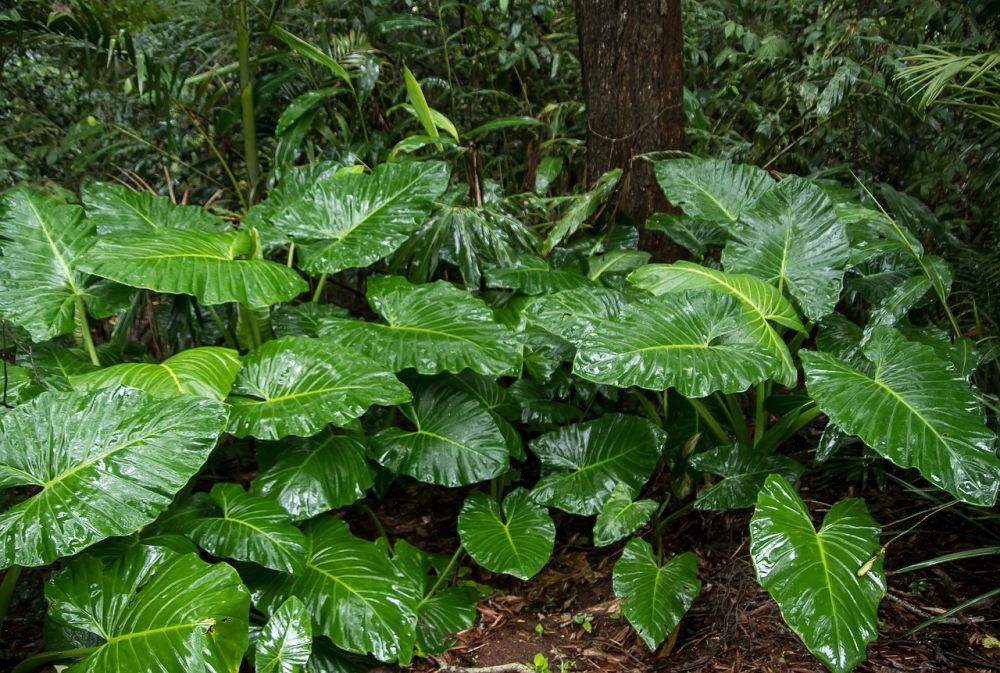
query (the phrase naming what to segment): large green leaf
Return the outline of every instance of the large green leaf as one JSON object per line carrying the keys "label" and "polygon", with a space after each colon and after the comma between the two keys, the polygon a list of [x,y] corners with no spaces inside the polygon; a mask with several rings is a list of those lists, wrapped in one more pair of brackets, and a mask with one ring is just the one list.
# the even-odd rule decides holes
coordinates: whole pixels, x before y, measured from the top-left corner
{"label": "large green leaf", "polygon": [[308,661],[312,652],[312,628],[311,619],[305,606],[296,596],[290,596],[269,618],[257,641],[254,660],[256,673],[298,673]]}
{"label": "large green leaf", "polygon": [[275,225],[285,212],[296,207],[297,203],[309,197],[310,191],[317,182],[335,173],[343,167],[338,161],[317,161],[283,171],[280,179],[276,186],[267,194],[267,198],[251,206],[241,220],[241,229],[256,229],[260,235],[262,247],[266,253],[289,245],[290,241],[287,235]]}
{"label": "large green leaf", "polygon": [[832,312],[839,299],[849,248],[845,225],[837,216],[832,203],[819,187],[802,178],[790,176],[760,197],[756,204],[742,213],[723,252],[722,262],[727,271],[745,272],[766,280],[792,296],[810,319],[817,320]]}
{"label": "large green leaf", "polygon": [[476,562],[490,571],[512,575],[526,581],[543,568],[551,556],[554,546],[555,526],[547,510],[533,502],[525,489],[518,488],[508,494],[503,503],[503,515],[496,500],[479,491],[473,491],[467,498],[459,514],[457,526],[462,544]]}
{"label": "large green leaf", "polygon": [[586,335],[600,326],[603,321],[617,319],[621,314],[623,307],[629,302],[629,296],[620,291],[594,286],[562,291],[537,297],[523,312],[523,316],[529,322],[578,346]]}
{"label": "large green leaf", "polygon": [[537,455],[543,466],[542,476],[532,491],[532,498],[537,502],[557,507],[571,513],[586,515],[598,514],[618,483],[629,487],[629,495],[634,496],[647,480],[659,460],[665,437],[661,430],[646,420],[635,416],[612,414],[593,421],[566,426],[538,437],[530,445],[532,452]]}
{"label": "large green leaf", "polygon": [[755,203],[762,195],[774,187],[774,182],[765,170],[749,165],[737,164],[721,159],[700,159],[694,158],[659,161],[654,163],[657,180],[671,204],[682,207],[687,216],[713,223],[729,224],[736,221],[744,210]]}
{"label": "large green leaf", "polygon": [[757,333],[759,325],[748,319],[744,306],[733,296],[703,289],[672,293],[653,299],[632,303],[624,307],[619,320],[603,322],[599,329],[586,336],[578,348],[573,371],[587,380],[623,387],[635,385],[652,390],[663,390],[673,387],[686,397],[703,397],[715,391],[740,392],[781,372],[781,361],[760,345]]}
{"label": "large green leaf", "polygon": [[184,533],[200,546],[215,556],[253,562],[268,568],[294,573],[302,570],[305,551],[303,534],[290,523],[289,516],[281,506],[272,500],[245,492],[240,485],[231,483],[217,483],[212,487],[211,498],[222,512],[197,518],[184,527]]}
{"label": "large green leaf", "polygon": [[513,266],[486,270],[486,283],[488,287],[514,289],[528,295],[542,294],[588,286],[593,284],[579,272],[569,269],[552,269],[544,259],[530,255],[520,255]]}
{"label": "large green leaf", "polygon": [[753,507],[757,500],[757,496],[769,474],[778,474],[790,481],[797,479],[803,473],[803,466],[792,458],[741,445],[716,448],[690,457],[689,464],[694,469],[722,476],[722,480],[699,491],[694,508],[710,510],[722,510]]}
{"label": "large green leaf", "polygon": [[867,644],[877,638],[878,624],[877,609],[886,589],[879,543],[880,529],[868,512],[862,500],[853,498],[839,502],[828,511],[818,534],[804,503],[788,482],[778,475],[770,475],[760,493],[750,525],[750,553],[760,582],[778,604],[786,622],[803,641],[808,649],[833,671],[846,673],[864,659]]}
{"label": "large green leaf", "polygon": [[116,183],[90,182],[82,188],[81,195],[88,217],[100,234],[127,235],[157,233],[162,236],[172,235],[174,229],[193,229],[207,231],[224,231],[232,228],[230,224],[199,206],[175,204],[167,197],[144,191],[138,192]]}
{"label": "large green leaf", "polygon": [[369,453],[381,464],[394,472],[407,475],[428,483],[456,487],[490,479],[504,473],[508,467],[509,453],[505,438],[488,409],[471,394],[445,382],[434,382],[417,388],[414,402],[399,409],[413,426],[412,430],[394,427],[386,428],[371,438]]}
{"label": "large green leaf", "polygon": [[408,401],[411,397],[409,390],[398,381],[393,374],[354,352],[339,347],[323,340],[304,337],[285,337],[267,342],[245,357],[231,394],[227,401],[230,411],[229,431],[239,437],[252,436],[264,439],[277,439],[288,435],[309,436],[317,433],[330,423],[341,426],[360,416],[372,405],[393,405]]}
{"label": "large green leaf", "polygon": [[87,294],[88,279],[78,268],[79,259],[96,241],[93,224],[84,218],[82,208],[65,202],[58,198],[20,188],[7,191],[0,203],[0,315],[28,331],[34,341],[39,342],[73,331],[78,302]]}
{"label": "large green leaf", "polygon": [[331,319],[349,317],[349,311],[336,305],[307,302],[295,305],[283,304],[274,309],[271,314],[271,325],[276,337],[289,336],[302,336],[317,337],[322,327]]}
{"label": "large green leaf", "polygon": [[599,177],[590,190],[574,197],[572,203],[553,226],[541,247],[541,251],[545,256],[552,252],[553,248],[574,234],[584,223],[613,193],[622,177],[623,171],[617,168],[608,171]]}
{"label": "large green leaf", "polygon": [[624,483],[618,483],[604,503],[594,523],[593,532],[594,545],[600,547],[609,545],[630,535],[646,523],[656,510],[658,506],[654,500],[645,500],[633,501],[633,497],[630,487]]}
{"label": "large green leaf", "polygon": [[674,242],[684,247],[696,258],[703,258],[708,246],[723,246],[727,239],[727,233],[725,225],[698,219],[683,214],[665,213],[654,213],[647,220],[645,229],[664,232]]}
{"label": "large green leaf", "polygon": [[430,374],[446,371],[457,373],[467,368],[481,374],[498,376],[515,373],[520,365],[520,346],[513,334],[495,321],[492,312],[481,300],[443,281],[420,285],[411,284],[403,278],[392,276],[376,276],[368,280],[368,298],[371,305],[385,320],[386,324],[354,320],[330,320],[320,333],[326,338],[364,353],[395,371],[414,367],[420,374]]}
{"label": "large green leaf", "polygon": [[[256,491],[277,501],[291,516],[293,520],[307,519],[324,512],[351,504],[362,498],[374,482],[374,474],[365,459],[365,445],[359,439],[342,435],[322,434],[308,439],[288,438],[277,445],[259,446],[258,455],[263,470],[252,482]],[[260,458],[263,452],[277,454],[272,462],[266,465]]]}
{"label": "large green leaf", "polygon": [[956,371],[953,365],[937,356],[931,346],[907,341],[900,333],[889,327],[875,328],[862,352],[864,359],[851,364],[824,353],[808,351],[800,354],[805,370],[807,390],[830,420],[849,434],[856,435],[883,456],[900,466],[917,468],[927,480],[965,502],[989,506],[995,503],[1000,482],[1000,463],[994,451],[995,435],[982,421],[980,407],[962,373]]}
{"label": "large green leaf", "polygon": [[430,215],[434,200],[443,194],[448,184],[450,169],[446,162],[428,161],[385,164],[377,166],[371,175],[343,171],[321,178],[304,197],[277,214],[273,221],[275,225],[294,240],[303,242],[303,267],[311,273],[334,273],[345,269],[366,266],[388,255],[405,242],[409,236]]}
{"label": "large green leaf", "polygon": [[627,544],[620,559],[614,564],[612,576],[614,594],[621,599],[622,612],[651,650],[655,650],[671,631],[675,629],[700,591],[701,583],[697,576],[698,558],[690,551],[674,557],[661,567],[657,562],[650,544],[636,537]]}
{"label": "large green leaf", "polygon": [[255,247],[253,235],[245,231],[211,232],[196,230],[174,230],[167,236],[155,233],[101,239],[81,260],[78,267],[92,274],[134,287],[143,288],[163,293],[194,295],[202,304],[211,305],[234,302],[257,308],[289,300],[308,289],[307,284],[295,271],[285,265],[253,257]]}
{"label": "large green leaf", "polygon": [[89,391],[118,386],[125,386],[143,390],[156,398],[169,398],[177,396],[188,396],[203,397],[221,401],[228,395],[239,368],[239,357],[237,352],[231,349],[212,347],[203,347],[183,351],[158,364],[136,363],[125,363],[83,374],[69,377],[72,383],[79,390]]}
{"label": "large green leaf", "polygon": [[345,522],[331,517],[318,517],[302,527],[308,541],[304,572],[294,575],[264,571],[248,573],[255,600],[265,611],[272,612],[290,595],[298,596],[307,607],[320,633],[327,636],[339,647],[358,654],[372,653],[382,661],[399,660],[403,665],[409,662],[415,640],[416,618],[415,607],[421,598],[406,577],[391,562],[386,553],[373,543],[354,537]]}
{"label": "large green leaf", "polygon": [[122,673],[128,671],[156,671],[160,673],[230,673],[237,670],[247,645],[249,596],[236,571],[226,564],[207,564],[192,553],[179,554],[162,547],[135,544],[108,562],[87,554],[74,560],[52,577],[44,590],[50,605],[49,616],[59,625],[91,634],[98,643],[93,651],[67,669],[67,673]]}
{"label": "large green leaf", "polygon": [[18,486],[31,486],[34,494],[0,514],[0,565],[45,565],[62,556],[74,554],[105,537],[127,535],[154,520],[207,459],[226,423],[223,405],[210,400],[191,398],[157,400],[138,390],[119,388],[90,395],[77,393],[46,393],[0,418],[0,490]]}
{"label": "large green leaf", "polygon": [[630,275],[629,279],[633,284],[654,294],[659,295],[691,289],[705,288],[735,297],[743,307],[746,319],[760,345],[781,361],[781,370],[778,380],[785,385],[794,386],[797,381],[797,370],[787,347],[780,334],[770,323],[775,323],[801,332],[805,330],[792,306],[775,287],[749,274],[727,273],[685,261],[672,264],[652,264],[641,267]]}

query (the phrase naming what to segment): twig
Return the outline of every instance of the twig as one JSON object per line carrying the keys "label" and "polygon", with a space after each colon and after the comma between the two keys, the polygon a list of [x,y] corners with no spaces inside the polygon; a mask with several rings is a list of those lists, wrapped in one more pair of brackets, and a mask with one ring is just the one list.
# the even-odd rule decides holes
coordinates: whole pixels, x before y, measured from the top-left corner
{"label": "twig", "polygon": [[438,673],[536,673],[535,669],[526,665],[519,663],[509,663],[482,667],[466,667],[450,665],[446,665],[440,668]]}
{"label": "twig", "polygon": [[[908,611],[924,619],[933,618],[934,614],[911,603],[891,592],[887,592],[885,597],[889,600],[899,605]],[[976,622],[983,621],[983,617],[970,617],[962,619],[950,617],[949,618],[941,619],[935,623],[947,625],[959,625],[971,622]]]}

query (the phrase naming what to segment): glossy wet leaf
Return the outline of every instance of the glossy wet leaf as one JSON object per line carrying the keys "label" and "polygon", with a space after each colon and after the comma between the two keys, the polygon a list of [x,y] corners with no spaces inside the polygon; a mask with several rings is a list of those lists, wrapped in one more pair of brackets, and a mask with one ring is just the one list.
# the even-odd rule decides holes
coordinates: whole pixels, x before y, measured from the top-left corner
{"label": "glossy wet leaf", "polygon": [[790,353],[780,333],[772,323],[805,333],[804,327],[792,306],[775,287],[749,274],[728,273],[686,261],[681,261],[673,264],[652,264],[641,267],[630,275],[629,280],[635,285],[656,295],[661,295],[690,289],[703,288],[732,296],[740,302],[746,320],[752,327],[752,333],[760,345],[781,361],[781,372],[777,380],[786,385],[794,386],[797,380],[797,370]]}
{"label": "glossy wet leaf", "polygon": [[443,194],[448,184],[450,168],[444,161],[381,163],[370,175],[344,171],[327,176],[317,181],[305,196],[281,212],[274,220],[275,225],[294,240],[301,242],[303,266],[310,274],[333,273],[346,269],[366,266],[390,254],[407,240],[409,236],[431,213],[434,200]]}
{"label": "glossy wet leaf", "polygon": [[321,434],[308,439],[288,438],[277,444],[258,448],[258,457],[262,451],[272,454],[272,462],[266,465],[261,461],[262,472],[253,480],[254,491],[277,501],[289,514],[293,520],[307,519],[319,514],[351,504],[362,498],[374,482],[374,474],[365,459],[365,444],[357,438],[341,435]]}
{"label": "glossy wet leaf", "polygon": [[123,363],[88,373],[69,377],[73,386],[81,391],[93,391],[109,387],[124,386],[140,389],[157,398],[169,398],[179,396],[203,397],[221,401],[228,395],[239,368],[239,354],[234,350],[215,347],[203,347],[182,351],[158,364],[142,363]]}
{"label": "glossy wet leaf", "polygon": [[93,393],[46,393],[0,417],[0,489],[22,486],[34,487],[34,493],[0,514],[0,565],[46,565],[59,557],[72,555],[107,537],[127,535],[154,520],[207,459],[225,425],[225,411],[220,403],[198,398],[154,399],[138,390],[121,388]]}
{"label": "glossy wet leaf", "polygon": [[160,673],[188,673],[193,670],[208,673],[230,673],[238,668],[247,644],[249,595],[235,570],[225,564],[209,565],[192,553],[178,554],[163,547],[135,545],[107,561],[87,554],[72,561],[54,575],[46,587],[45,593],[50,605],[49,617],[61,626],[86,632],[97,643],[95,650],[66,670],[71,673],[120,673],[124,671],[156,670]]}
{"label": "glossy wet leaf", "polygon": [[671,293],[657,298],[632,303],[624,307],[619,320],[603,322],[600,329],[588,334],[579,346],[574,363],[574,373],[588,380],[620,387],[638,386],[653,390],[663,390],[673,387],[686,397],[703,397],[715,391],[740,392],[755,384],[775,376],[780,372],[780,361],[760,345],[756,335],[759,325],[747,318],[743,305],[734,297],[705,289]]}
{"label": "glossy wet leaf", "polygon": [[776,601],[786,622],[814,655],[836,673],[848,672],[864,659],[867,645],[878,636],[877,608],[887,588],[880,555],[863,575],[861,570],[880,549],[880,528],[870,515],[861,499],[853,498],[837,502],[826,514],[819,532],[815,529],[806,506],[787,481],[777,475],[770,475],[758,496],[756,508],[750,524],[750,553],[760,583]]}
{"label": "glossy wet leaf", "polygon": [[526,295],[538,295],[592,285],[590,281],[580,273],[571,269],[554,269],[543,259],[529,255],[521,255],[515,261],[515,265],[504,268],[494,268],[486,271],[486,286],[494,288],[516,289]]}
{"label": "glossy wet leaf", "polygon": [[779,474],[787,480],[794,482],[803,472],[803,466],[792,458],[741,445],[717,447],[690,457],[689,464],[693,469],[721,476],[721,480],[699,491],[694,505],[696,509],[713,510],[722,510],[753,507],[757,500],[757,496],[769,474]]}
{"label": "glossy wet leaf", "polygon": [[857,363],[851,364],[827,354],[809,351],[800,354],[804,366],[807,389],[824,413],[848,434],[856,435],[881,455],[903,467],[916,467],[927,480],[965,502],[988,506],[994,505],[1000,483],[1000,463],[994,451],[995,435],[982,421],[980,407],[962,373],[957,372],[952,364],[940,358],[930,346],[907,341],[898,331],[886,326],[874,330]]}
{"label": "glossy wet leaf", "polygon": [[791,175],[763,195],[753,206],[742,213],[723,252],[722,263],[726,271],[748,273],[767,281],[795,299],[810,319],[817,320],[832,312],[839,299],[849,248],[845,226],[837,216],[833,205],[820,188],[804,179]]}
{"label": "glossy wet leaf", "polygon": [[328,424],[343,426],[361,415],[372,405],[394,405],[410,400],[410,392],[390,372],[356,353],[323,340],[304,337],[285,337],[267,342],[245,357],[227,404],[230,409],[229,431],[239,437],[252,436],[263,439],[277,439],[290,435],[307,437],[316,434]]}
{"label": "glossy wet leaf", "polygon": [[187,294],[196,297],[204,306],[235,302],[254,308],[266,307],[276,303],[290,300],[308,289],[307,284],[294,270],[282,264],[252,257],[254,245],[252,236],[245,231],[211,232],[196,230],[175,230],[168,237],[158,233],[103,238],[87,253],[79,267],[92,274],[134,287],[170,294]]}
{"label": "glossy wet leaf", "polygon": [[467,368],[481,374],[498,376],[515,373],[520,365],[520,345],[510,331],[495,321],[492,312],[483,301],[443,281],[415,286],[399,276],[375,276],[368,280],[368,299],[373,309],[383,317],[385,324],[347,319],[331,321],[321,332],[324,338],[357,350],[395,371],[414,367],[420,374],[432,374],[444,371],[457,373]]}
{"label": "glossy wet leaf", "polygon": [[29,332],[33,341],[40,342],[73,331],[76,305],[86,294],[90,280],[79,268],[79,260],[91,247],[96,240],[93,224],[85,219],[82,208],[55,197],[21,188],[6,191],[0,204],[0,315]]}
{"label": "glossy wet leaf", "polygon": [[582,515],[597,514],[617,486],[624,484],[629,490],[629,495],[633,497],[647,480],[659,460],[665,439],[663,432],[646,420],[635,416],[611,414],[592,421],[565,426],[536,438],[529,446],[542,463],[542,475],[530,493],[536,502],[557,507],[565,511]]}
{"label": "glossy wet leaf", "polygon": [[604,275],[626,274],[647,263],[651,256],[649,252],[638,250],[610,250],[599,255],[592,255],[587,259],[588,269],[588,278],[594,282]]}
{"label": "glossy wet leaf", "polygon": [[735,222],[743,211],[753,204],[775,184],[766,171],[754,166],[734,163],[721,159],[673,159],[654,163],[656,178],[671,204],[681,207],[687,216],[708,222],[726,224]]}
{"label": "glossy wet leaf", "polygon": [[303,603],[294,596],[290,596],[269,618],[257,640],[254,661],[256,673],[298,673],[308,663],[312,650],[312,629],[311,618]]}
{"label": "glossy wet leaf", "polygon": [[90,182],[81,189],[81,197],[88,217],[100,235],[112,234],[116,236],[134,234],[158,233],[162,236],[168,236],[176,229],[190,229],[206,231],[226,231],[232,228],[229,223],[200,206],[175,204],[166,196],[157,195],[146,191],[135,191],[123,185],[112,183]]}
{"label": "glossy wet leaf", "polygon": [[300,336],[317,337],[330,319],[344,318],[349,316],[349,312],[341,307],[331,304],[321,304],[310,302],[295,305],[283,304],[274,308],[271,314],[271,325],[276,337],[291,336]]}
{"label": "glossy wet leaf", "polygon": [[701,590],[701,583],[697,575],[698,565],[697,558],[691,551],[675,556],[662,566],[657,563],[650,544],[641,539],[637,538],[629,542],[613,568],[612,577],[614,594],[621,599],[622,613],[651,650],[655,650],[679,623]]}
{"label": "glossy wet leaf", "polygon": [[521,487],[510,492],[503,501],[503,512],[495,499],[479,491],[471,492],[464,503],[458,518],[458,531],[463,546],[477,563],[490,571],[508,574],[526,580],[538,573],[548,561],[554,548],[555,527],[547,510],[532,501],[528,492]]}
{"label": "glossy wet leaf", "polygon": [[370,653],[382,661],[399,660],[402,665],[409,662],[415,640],[416,619],[415,608],[420,598],[405,577],[377,545],[353,536],[345,522],[331,517],[320,517],[304,524],[307,550],[304,571],[295,575],[265,571],[254,572],[248,579],[256,603],[270,613],[291,594],[300,598],[306,606],[320,634],[327,635],[339,648],[359,654]]}
{"label": "glossy wet leaf", "polygon": [[584,225],[584,223],[614,192],[622,175],[622,169],[613,169],[600,176],[589,191],[574,197],[573,201],[552,228],[541,247],[542,254],[547,255],[558,245],[571,236]]}
{"label": "glossy wet leaf", "polygon": [[533,300],[523,312],[523,316],[530,323],[564,339],[577,346],[587,334],[601,326],[603,321],[616,319],[621,315],[623,308],[629,301],[629,296],[620,291],[593,286],[547,294]]}
{"label": "glossy wet leaf", "polygon": [[656,502],[648,499],[633,501],[632,489],[626,484],[618,483],[607,498],[596,518],[593,529],[594,546],[601,547],[609,545],[630,535],[647,523],[659,506]]}
{"label": "glossy wet leaf", "polygon": [[408,475],[427,483],[456,487],[487,480],[504,473],[508,469],[509,453],[505,438],[488,409],[470,393],[441,382],[417,386],[414,401],[399,408],[409,422],[413,429],[393,427],[384,429],[371,438],[369,453],[381,464],[396,473]]}
{"label": "glossy wet leaf", "polygon": [[184,527],[184,532],[195,542],[214,556],[252,562],[276,570],[292,573],[302,571],[305,553],[304,537],[298,529],[291,525],[288,513],[273,500],[246,492],[240,485],[231,483],[217,483],[212,487],[211,498],[221,511],[219,514],[197,518]]}
{"label": "glossy wet leaf", "polygon": [[683,214],[663,213],[654,213],[648,219],[646,225],[647,230],[662,231],[674,242],[684,247],[697,258],[704,257],[707,246],[721,246],[725,244],[727,237],[725,226],[721,224],[698,219]]}

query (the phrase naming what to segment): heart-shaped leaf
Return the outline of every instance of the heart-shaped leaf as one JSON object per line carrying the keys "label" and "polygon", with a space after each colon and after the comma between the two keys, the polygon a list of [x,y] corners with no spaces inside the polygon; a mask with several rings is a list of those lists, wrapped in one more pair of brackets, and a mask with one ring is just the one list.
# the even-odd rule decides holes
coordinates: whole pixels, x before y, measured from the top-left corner
{"label": "heart-shaped leaf", "polygon": [[537,295],[588,286],[592,283],[579,272],[567,269],[552,269],[546,260],[530,255],[520,255],[514,266],[486,270],[486,283],[488,287],[514,289],[528,295]]}
{"label": "heart-shaped leaf", "polygon": [[805,370],[807,390],[830,420],[849,434],[856,435],[880,454],[900,466],[917,468],[927,480],[965,502],[987,506],[995,504],[1000,480],[1000,463],[994,451],[995,434],[982,422],[979,405],[963,375],[955,370],[952,364],[939,358],[930,346],[907,341],[900,333],[888,326],[874,329],[868,343],[862,350],[864,360],[848,363],[824,353],[808,351],[800,354]]}
{"label": "heart-shaped leaf", "polygon": [[384,164],[377,166],[371,175],[343,171],[321,178],[302,199],[291,204],[274,218],[274,224],[294,240],[303,242],[303,266],[309,273],[335,273],[345,269],[366,266],[390,254],[406,241],[409,236],[430,215],[434,200],[443,194],[448,184],[450,169],[447,163],[435,161]]}
{"label": "heart-shaped leaf", "polygon": [[781,371],[778,380],[785,385],[795,386],[798,373],[789,351],[781,336],[771,323],[775,323],[802,332],[806,332],[794,309],[777,288],[749,274],[727,273],[685,261],[681,261],[670,265],[654,264],[642,267],[631,274],[629,279],[633,284],[654,294],[659,295],[691,289],[704,288],[735,297],[742,306],[747,323],[752,325],[752,334],[761,346],[781,361]]}
{"label": "heart-shaped leaf", "polygon": [[723,246],[727,239],[727,233],[725,225],[694,218],[684,214],[664,213],[654,213],[647,220],[645,229],[664,232],[672,241],[684,247],[696,258],[703,258],[708,246]]}
{"label": "heart-shaped leaf", "polygon": [[90,281],[79,267],[79,260],[96,241],[93,224],[85,219],[82,208],[51,196],[20,188],[7,191],[0,203],[0,315],[28,331],[33,341],[39,342],[74,331],[74,314],[83,308],[82,302]]}
{"label": "heart-shaped leaf", "polygon": [[300,531],[290,524],[289,514],[272,500],[245,492],[240,485],[231,483],[217,483],[212,487],[211,498],[221,511],[221,515],[198,517],[182,528],[183,532],[201,547],[215,556],[253,562],[268,568],[294,573],[302,570],[305,553],[304,537]]}
{"label": "heart-shaped leaf", "polygon": [[633,501],[632,490],[627,484],[618,483],[608,497],[596,519],[593,530],[594,546],[601,547],[609,545],[630,535],[645,524],[657,509],[657,503],[652,500],[645,500]]}
{"label": "heart-shaped leaf", "polygon": [[507,470],[509,457],[506,441],[489,410],[473,396],[444,382],[435,382],[417,387],[414,402],[399,409],[415,429],[387,428],[372,437],[369,452],[378,462],[394,472],[411,476],[424,482],[453,487],[466,485],[493,478]]}
{"label": "heart-shaped leaf", "polygon": [[22,486],[38,487],[34,494],[0,514],[0,568],[12,565],[46,565],[59,557],[72,555],[107,537],[127,535],[153,521],[207,459],[225,425],[225,410],[220,403],[198,398],[154,399],[139,390],[120,388],[88,395],[77,393],[46,393],[0,417],[0,489]]}
{"label": "heart-shaped leaf", "polygon": [[543,466],[542,476],[532,491],[532,498],[537,502],[557,507],[568,512],[584,515],[597,514],[617,485],[623,484],[628,487],[630,496],[634,496],[646,481],[659,460],[665,437],[661,430],[644,419],[615,413],[593,421],[565,426],[536,438],[530,445],[532,452],[538,456]]}
{"label": "heart-shaped leaf", "polygon": [[656,298],[629,304],[623,308],[619,320],[602,322],[600,329],[587,335],[579,346],[574,363],[574,372],[587,380],[623,387],[635,385],[652,390],[663,390],[673,387],[686,397],[703,397],[715,391],[740,392],[779,373],[781,364],[777,358],[761,347],[755,333],[759,326],[747,318],[743,305],[732,296],[703,289],[672,293]]}
{"label": "heart-shaped leaf", "polygon": [[183,351],[158,364],[136,363],[124,363],[80,375],[71,376],[70,379],[75,388],[85,391],[92,391],[115,386],[125,386],[140,389],[157,398],[168,398],[179,396],[203,397],[221,401],[228,395],[239,368],[239,355],[235,350],[213,347],[203,347]]}
{"label": "heart-shaped leaf", "polygon": [[467,497],[458,517],[458,531],[462,544],[476,562],[490,571],[512,575],[526,581],[543,568],[551,556],[554,547],[555,527],[547,510],[533,502],[525,489],[518,488],[508,494],[504,500],[502,516],[498,503],[494,499],[479,491],[474,491]]}
{"label": "heart-shaped leaf", "polygon": [[322,328],[326,325],[329,319],[344,318],[349,316],[349,312],[341,307],[331,304],[321,304],[309,302],[296,305],[282,304],[274,309],[271,314],[271,326],[276,336],[299,336],[318,337]]}
{"label": "heart-shaped leaf", "polygon": [[722,510],[753,507],[768,475],[772,473],[778,474],[790,481],[795,481],[803,473],[803,466],[792,458],[763,451],[742,445],[735,445],[716,448],[690,457],[689,464],[694,469],[722,476],[722,480],[699,491],[694,508],[708,510]]}
{"label": "heart-shaped leaf", "polygon": [[774,187],[774,182],[766,171],[754,166],[734,163],[720,159],[700,159],[694,158],[659,161],[654,163],[656,177],[670,203],[681,207],[688,216],[709,222],[725,224],[735,222],[743,211]]}
{"label": "heart-shaped leaf", "polygon": [[833,205],[821,189],[805,179],[790,176],[761,196],[753,206],[743,212],[730,240],[723,252],[722,262],[727,271],[745,272],[765,280],[793,296],[810,319],[817,320],[832,312],[840,296],[844,269],[850,252],[844,223],[837,217]]}
{"label": "heart-shaped leaf", "polygon": [[671,631],[675,629],[701,590],[701,583],[697,575],[697,558],[691,551],[678,555],[661,567],[657,562],[650,544],[636,537],[627,544],[620,559],[614,564],[612,576],[614,594],[621,599],[622,612],[651,650],[655,650]]}
{"label": "heart-shaped leaf", "polygon": [[307,607],[320,633],[327,636],[340,648],[359,654],[371,653],[381,661],[398,661],[404,665],[410,661],[415,640],[416,619],[415,608],[421,597],[406,578],[391,562],[386,553],[376,545],[353,536],[345,522],[331,517],[320,517],[306,523],[303,528],[307,541],[307,552],[304,571],[295,575],[254,570],[245,574],[254,593],[255,603],[270,613],[291,594],[299,597]]}
{"label": "heart-shaped leaf", "polygon": [[81,195],[88,217],[100,234],[127,235],[157,233],[162,236],[172,235],[174,229],[190,229],[217,232],[231,229],[231,225],[223,219],[212,214],[203,207],[173,203],[169,198],[144,191],[134,191],[123,185],[112,183],[90,182],[82,188]]}
{"label": "heart-shaped leaf", "polygon": [[756,508],[750,524],[750,553],[760,583],[778,603],[785,621],[802,640],[808,649],[833,671],[847,673],[864,659],[867,644],[877,638],[878,624],[877,609],[886,589],[879,543],[880,529],[868,512],[862,500],[854,498],[838,502],[827,513],[817,534],[805,505],[788,482],[778,475],[770,475],[758,496]]}
{"label": "heart-shaped leaf", "polygon": [[520,364],[520,345],[510,332],[495,321],[491,310],[479,299],[443,281],[420,285],[412,285],[402,277],[376,276],[368,280],[368,299],[374,310],[385,319],[386,324],[354,320],[332,320],[320,332],[326,338],[359,351],[397,371],[414,367],[420,374],[432,374],[444,371],[457,373],[468,368],[480,374],[498,376],[516,372]]}
{"label": "heart-shaped leaf", "polygon": [[360,416],[372,405],[393,405],[408,401],[411,397],[409,390],[388,371],[354,352],[336,346],[324,340],[301,337],[285,337],[267,342],[245,357],[227,404],[230,409],[229,431],[239,437],[252,436],[263,439],[278,439],[288,435],[309,436],[317,433],[330,423],[341,426]]}
{"label": "heart-shaped leaf", "polygon": [[290,596],[269,618],[257,641],[254,660],[255,673],[297,673],[308,663],[312,650],[312,628],[311,619],[305,606],[296,596]]}
{"label": "heart-shaped leaf", "polygon": [[[324,512],[351,504],[362,498],[374,482],[374,474],[365,459],[365,444],[357,438],[340,435],[323,434],[307,439],[289,438],[278,444],[258,445],[258,459],[261,463],[262,471],[253,481],[253,488],[263,495],[276,500],[290,515],[293,520],[307,519]],[[263,455],[271,455],[267,464],[264,460]]]}
{"label": "heart-shaped leaf", "polygon": [[628,295],[619,291],[595,286],[564,291],[543,295],[532,301],[522,313],[529,323],[565,339],[577,347],[586,335],[600,326],[603,321],[617,319],[621,314],[623,308],[629,301]]}
{"label": "heart-shaped leaf", "polygon": [[308,289],[307,284],[294,270],[282,264],[253,258],[255,245],[252,235],[246,231],[210,232],[198,230],[173,230],[168,237],[157,233],[100,239],[79,264],[79,268],[98,276],[131,286],[163,293],[192,295],[206,306],[234,302],[258,309],[289,300]]}
{"label": "heart-shaped leaf", "polygon": [[618,168],[608,171],[599,177],[590,190],[574,197],[571,204],[552,228],[541,247],[541,252],[546,256],[558,245],[576,232],[593,213],[612,195],[624,172]]}
{"label": "heart-shaped leaf", "polygon": [[209,565],[192,553],[178,554],[163,547],[136,544],[107,562],[88,554],[72,561],[52,577],[44,590],[50,605],[49,617],[61,626],[85,632],[96,641],[94,649],[67,670],[82,673],[115,673],[150,670],[151,661],[161,673],[187,673],[191,671],[210,673],[229,673],[237,669],[247,647],[249,596],[236,571],[226,564]]}

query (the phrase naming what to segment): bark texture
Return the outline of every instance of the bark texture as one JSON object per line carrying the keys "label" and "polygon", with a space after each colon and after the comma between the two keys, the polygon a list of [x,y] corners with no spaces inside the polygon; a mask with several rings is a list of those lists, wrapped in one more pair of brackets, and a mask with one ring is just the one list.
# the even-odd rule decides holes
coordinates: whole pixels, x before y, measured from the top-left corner
{"label": "bark texture", "polygon": [[[605,171],[618,167],[625,171],[622,181],[619,209],[641,226],[652,212],[668,210],[669,205],[656,183],[650,163],[634,157],[653,150],[683,149],[683,44],[680,0],[574,0],[578,30],[588,124],[587,145],[587,180],[592,183]],[[648,240],[648,249],[657,257],[663,244]]]}

